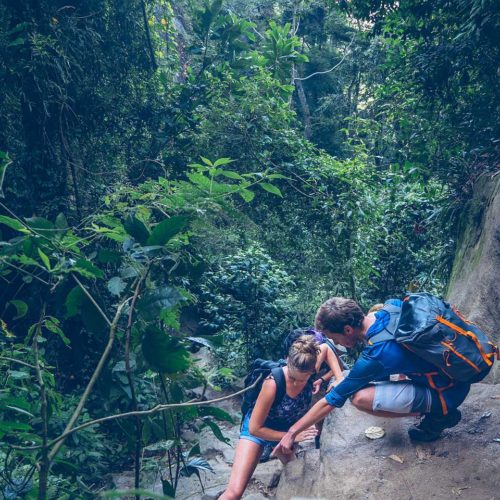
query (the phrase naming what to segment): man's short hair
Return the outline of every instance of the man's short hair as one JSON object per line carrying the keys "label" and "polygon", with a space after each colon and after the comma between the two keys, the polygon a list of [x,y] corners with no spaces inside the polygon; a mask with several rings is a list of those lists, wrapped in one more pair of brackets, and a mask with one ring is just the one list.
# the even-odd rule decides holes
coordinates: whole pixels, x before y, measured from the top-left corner
{"label": "man's short hair", "polygon": [[364,313],[355,300],[338,297],[334,297],[323,303],[318,310],[315,319],[315,328],[322,332],[326,331],[332,333],[344,333],[344,326],[360,327],[364,318]]}

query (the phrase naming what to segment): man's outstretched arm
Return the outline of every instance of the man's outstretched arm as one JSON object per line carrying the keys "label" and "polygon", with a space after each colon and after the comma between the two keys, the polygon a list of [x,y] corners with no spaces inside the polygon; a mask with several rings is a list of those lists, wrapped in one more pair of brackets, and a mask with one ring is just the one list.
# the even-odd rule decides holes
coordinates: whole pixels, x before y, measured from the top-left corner
{"label": "man's outstretched arm", "polygon": [[292,453],[293,445],[297,434],[313,425],[321,420],[335,408],[327,403],[325,398],[323,398],[315,404],[303,417],[290,427],[288,431],[283,437],[273,451],[273,455],[277,452],[281,451],[283,454],[288,455]]}

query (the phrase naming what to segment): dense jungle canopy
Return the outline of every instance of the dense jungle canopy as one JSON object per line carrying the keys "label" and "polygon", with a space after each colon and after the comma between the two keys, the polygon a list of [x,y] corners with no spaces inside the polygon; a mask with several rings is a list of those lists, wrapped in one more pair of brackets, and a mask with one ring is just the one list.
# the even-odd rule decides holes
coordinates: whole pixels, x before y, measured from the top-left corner
{"label": "dense jungle canopy", "polygon": [[[218,422],[232,417],[216,406],[184,406],[165,411],[147,412],[158,404],[180,403],[204,396],[206,388],[231,389],[254,357],[280,358],[282,338],[289,328],[311,324],[318,305],[333,294],[357,298],[365,307],[410,289],[444,293],[455,251],[459,216],[479,175],[498,169],[500,96],[498,91],[500,32],[498,3],[493,0],[120,0],[0,0],[0,280],[0,490],[5,498],[93,498],[110,487],[109,472],[136,467],[136,488],[142,487],[142,471],[161,469],[164,495],[173,496],[183,477],[198,473],[209,465],[199,456],[199,446],[188,448],[182,438],[183,429],[208,427],[223,441]],[[113,418],[72,431],[86,422],[132,411],[146,411],[131,418]],[[210,348],[212,368],[201,370],[194,354]]]}

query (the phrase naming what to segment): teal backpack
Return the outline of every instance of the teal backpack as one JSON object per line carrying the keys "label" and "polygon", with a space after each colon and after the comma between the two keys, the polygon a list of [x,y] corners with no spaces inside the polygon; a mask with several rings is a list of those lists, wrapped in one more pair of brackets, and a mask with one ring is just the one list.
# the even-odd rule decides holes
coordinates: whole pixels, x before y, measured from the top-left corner
{"label": "teal backpack", "polygon": [[386,328],[369,339],[370,344],[382,341],[393,340],[422,358],[436,366],[453,380],[472,383],[482,380],[489,372],[494,362],[495,357],[499,358],[499,352],[498,348],[479,327],[462,316],[459,311],[440,298],[427,293],[410,293],[404,298],[402,307],[386,304],[383,309],[390,314],[390,320]]}

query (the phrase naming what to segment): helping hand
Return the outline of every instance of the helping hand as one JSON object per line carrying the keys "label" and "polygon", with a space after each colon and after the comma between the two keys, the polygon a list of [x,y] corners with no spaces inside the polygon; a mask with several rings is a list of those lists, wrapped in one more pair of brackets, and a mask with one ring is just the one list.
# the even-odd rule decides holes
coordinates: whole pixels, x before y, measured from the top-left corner
{"label": "helping hand", "polygon": [[318,431],[316,427],[314,425],[306,429],[298,434],[297,435],[295,439],[296,442],[300,442],[305,441],[309,439],[312,439],[318,435]]}
{"label": "helping hand", "polygon": [[280,453],[286,456],[293,454],[293,447],[295,439],[292,433],[287,432],[283,437],[278,444],[273,450],[271,456],[276,456]]}

